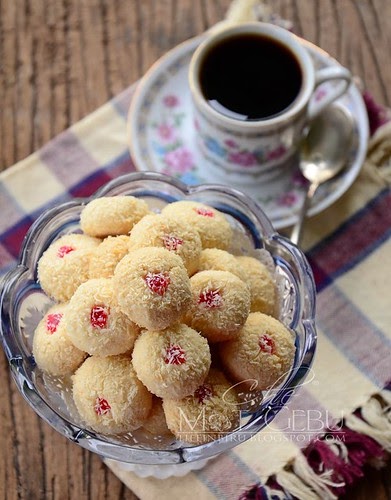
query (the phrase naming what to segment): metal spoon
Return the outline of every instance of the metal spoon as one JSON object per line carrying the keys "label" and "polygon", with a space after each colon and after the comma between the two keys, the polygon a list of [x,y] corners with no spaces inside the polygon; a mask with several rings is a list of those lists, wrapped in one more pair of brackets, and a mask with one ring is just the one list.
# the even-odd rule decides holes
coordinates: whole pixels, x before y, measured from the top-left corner
{"label": "metal spoon", "polygon": [[338,103],[333,103],[309,124],[309,131],[304,140],[301,150],[300,169],[304,177],[309,181],[306,194],[296,223],[293,228],[291,235],[291,241],[298,245],[301,239],[303,223],[314,196],[319,186],[337,175],[346,165],[353,137],[354,120],[349,111]]}

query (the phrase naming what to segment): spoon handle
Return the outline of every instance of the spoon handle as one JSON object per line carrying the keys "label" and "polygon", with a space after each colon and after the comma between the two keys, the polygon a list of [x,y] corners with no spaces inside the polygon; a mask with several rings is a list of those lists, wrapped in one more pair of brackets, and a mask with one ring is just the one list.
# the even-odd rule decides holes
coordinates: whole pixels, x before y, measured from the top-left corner
{"label": "spoon handle", "polygon": [[316,191],[320,184],[313,182],[308,184],[304,199],[298,215],[298,219],[293,227],[290,238],[293,243],[297,245],[300,245],[303,230],[304,220],[313,198]]}

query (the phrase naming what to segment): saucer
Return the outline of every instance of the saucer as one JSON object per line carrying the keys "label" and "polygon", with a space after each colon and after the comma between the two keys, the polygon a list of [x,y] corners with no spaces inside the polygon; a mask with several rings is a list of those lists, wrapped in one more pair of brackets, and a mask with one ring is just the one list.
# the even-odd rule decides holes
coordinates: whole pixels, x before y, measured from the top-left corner
{"label": "saucer", "polygon": [[[188,68],[193,52],[206,35],[202,35],[191,39],[175,47],[156,62],[145,75],[138,86],[132,100],[128,118],[128,137],[131,154],[137,169],[154,171],[171,175],[190,185],[205,183],[215,183],[226,184],[245,192],[259,203],[277,230],[291,225],[296,221],[305,192],[305,183],[296,165],[290,171],[289,175],[275,179],[273,186],[268,183],[236,186],[225,172],[221,178],[216,175],[216,168],[203,157],[197,145],[196,130],[193,121],[191,96],[188,84]],[[338,177],[326,183],[318,189],[308,214],[315,215],[328,207],[342,195],[351,185],[357,176],[365,159],[368,137],[368,121],[366,109],[360,92],[353,82],[347,92],[337,101],[350,111],[355,121],[354,136],[346,167]],[[320,48],[303,40],[317,68],[327,67],[338,63]],[[327,91],[327,83],[318,88],[314,98],[319,100]]]}

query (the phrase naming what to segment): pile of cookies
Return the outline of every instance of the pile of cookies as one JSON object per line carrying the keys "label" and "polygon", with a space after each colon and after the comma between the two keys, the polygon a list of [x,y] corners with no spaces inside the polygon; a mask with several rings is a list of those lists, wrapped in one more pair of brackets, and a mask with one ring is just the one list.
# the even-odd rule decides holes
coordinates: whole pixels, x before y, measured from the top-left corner
{"label": "pile of cookies", "polygon": [[80,219],[82,233],[64,235],[52,243],[38,262],[38,278],[43,291],[56,302],[47,312],[36,329],[33,341],[33,352],[37,365],[45,372],[60,377],[72,375],[73,400],[81,418],[90,429],[108,435],[127,433],[141,427],[154,435],[173,435],[182,441],[200,444],[220,437],[238,427],[240,420],[240,405],[236,387],[265,390],[280,382],[293,364],[295,349],[293,334],[275,317],[276,305],[276,287],[273,275],[264,264],[252,256],[231,254],[233,229],[225,215],[212,207],[195,201],[179,201],[168,204],[158,213],[152,213],[146,201],[130,196],[95,198],[83,208]]}

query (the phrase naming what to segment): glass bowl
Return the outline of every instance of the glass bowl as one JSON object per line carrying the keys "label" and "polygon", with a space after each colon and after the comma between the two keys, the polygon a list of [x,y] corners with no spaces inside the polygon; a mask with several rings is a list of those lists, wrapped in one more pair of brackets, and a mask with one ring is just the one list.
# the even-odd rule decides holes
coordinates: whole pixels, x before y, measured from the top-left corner
{"label": "glass bowl", "polygon": [[[256,203],[240,192],[221,185],[203,185],[190,187],[170,177],[150,172],[127,174],[112,181],[97,191],[93,197],[88,199],[76,199],[52,208],[39,217],[31,227],[23,242],[18,266],[2,279],[0,290],[1,332],[3,345],[13,377],[21,393],[37,414],[64,436],[85,448],[106,458],[129,464],[144,465],[151,464],[181,464],[185,462],[195,462],[195,466],[249,438],[266,426],[285,405],[297,386],[302,382],[310,367],[316,346],[315,313],[315,291],[312,271],[302,252],[288,240],[276,233],[267,217]],[[37,367],[32,354],[32,339],[35,328],[52,302],[43,292],[37,279],[37,264],[41,255],[54,240],[67,233],[80,232],[79,224],[80,214],[85,204],[93,198],[109,195],[131,195],[144,199],[154,211],[158,211],[169,202],[182,199],[201,201],[225,213],[234,230],[235,252],[250,254],[257,253],[274,265],[279,294],[279,319],[295,333],[296,353],[293,367],[279,386],[262,394],[258,404],[253,408],[245,405],[242,409],[240,427],[217,440],[205,444],[193,446],[179,441],[154,437],[141,430],[118,437],[101,435],[85,428],[74,406],[71,394],[70,379],[59,379],[46,375]]]}

